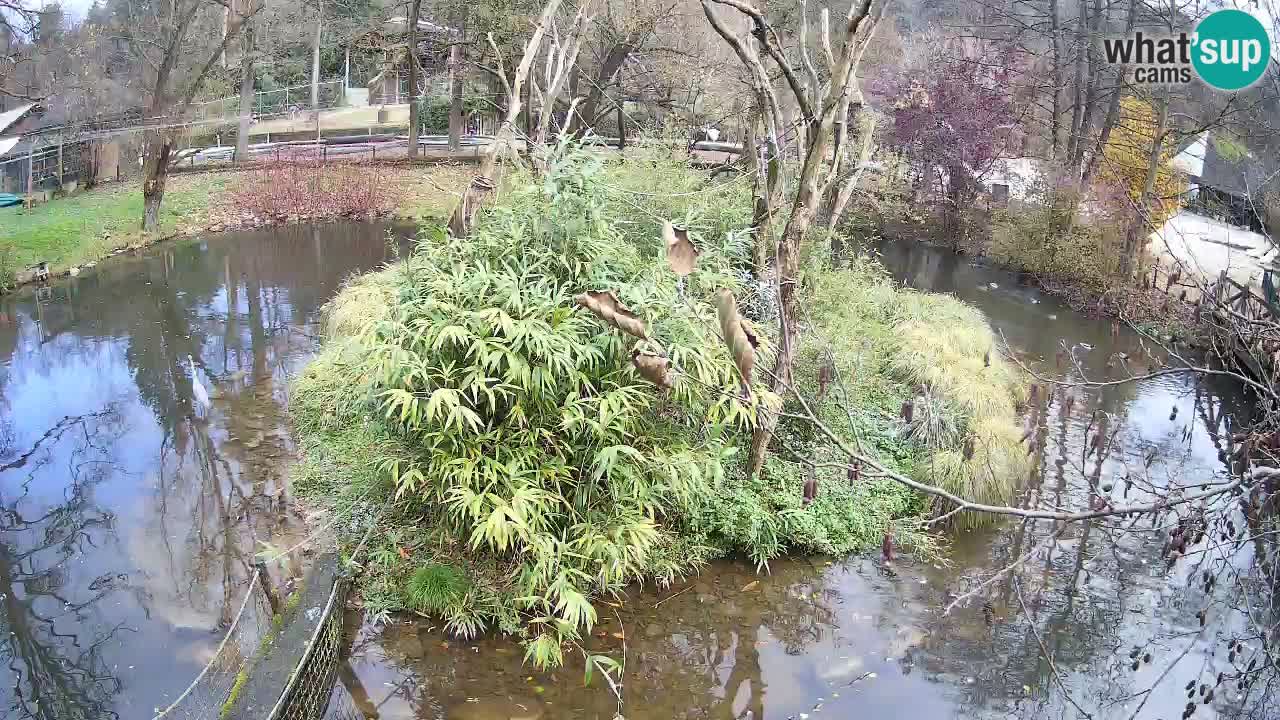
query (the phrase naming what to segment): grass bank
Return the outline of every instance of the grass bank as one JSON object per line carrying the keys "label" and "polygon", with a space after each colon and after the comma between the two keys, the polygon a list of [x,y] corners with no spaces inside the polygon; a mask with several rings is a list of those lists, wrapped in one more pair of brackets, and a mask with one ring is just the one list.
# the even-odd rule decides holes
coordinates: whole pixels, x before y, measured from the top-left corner
{"label": "grass bank", "polygon": [[[531,661],[558,664],[596,618],[595,601],[637,581],[669,583],[719,556],[739,553],[763,564],[785,552],[843,554],[879,545],[887,532],[901,545],[929,555],[937,542],[923,527],[929,502],[895,482],[869,477],[851,483],[843,471],[823,471],[814,501],[805,503],[806,460],[836,456],[810,426],[786,424],[764,473],[747,478],[742,461],[757,413],[770,397],[758,379],[748,400],[740,399],[737,370],[718,335],[714,294],[728,288],[752,319],[767,324],[771,294],[750,279],[749,190],[742,182],[716,185],[669,158],[636,156],[619,163],[567,148],[553,160],[547,178],[514,177],[466,240],[427,230],[413,255],[387,269],[353,280],[328,307],[323,350],[295,382],[290,401],[303,456],[293,482],[298,493],[328,505],[336,522],[354,537],[372,522],[380,523],[360,591],[366,609],[375,615],[405,610],[441,618],[450,630],[466,637],[491,628],[524,634]],[[1007,482],[975,471],[987,460],[994,473],[1015,469],[1003,443],[1013,434],[1018,382],[993,352],[984,380],[967,378],[993,340],[980,315],[953,300],[898,291],[869,262],[851,270],[815,269],[810,289],[832,345],[841,377],[851,379],[839,404],[829,387],[820,408],[829,425],[870,447],[901,472],[938,477],[947,452],[962,457],[949,482],[979,485],[983,499],[1007,492]],[[667,218],[686,227],[700,252],[694,272],[679,280],[668,266],[659,228]],[[895,406],[927,383],[937,419],[952,430],[931,435],[897,419]],[[811,338],[800,374],[813,394],[826,344]],[[673,371],[656,386],[633,358],[667,357]],[[612,291],[610,311],[593,315],[575,298],[586,291]],[[767,339],[758,350],[757,367],[771,362]]]}
{"label": "grass bank", "polygon": [[[995,335],[981,312],[949,295],[927,293],[897,286],[880,264],[866,257],[853,257],[844,268],[819,268],[809,279],[813,330],[803,343],[797,376],[798,384],[825,425],[871,447],[900,472],[975,501],[1002,505],[1013,493],[1015,485],[1031,469],[1018,422],[1027,383],[1015,367],[1003,359]],[[834,462],[840,458],[806,423],[787,420],[781,426],[794,456]],[[992,520],[989,515],[961,514],[950,519],[951,524],[969,528]],[[835,469],[819,470],[821,484],[847,485],[846,473]],[[920,511],[935,515],[948,509],[910,493]],[[825,365],[835,370],[824,390],[821,368]]]}
{"label": "grass bank", "polygon": [[[7,248],[11,255],[9,271],[24,269],[41,261],[48,262],[53,272],[99,259],[117,248],[143,244],[148,240],[139,229],[143,211],[140,182],[123,182],[105,185],[39,205],[29,210],[17,208],[0,209],[0,246]],[[200,225],[200,219],[218,206],[233,181],[231,174],[176,175],[169,183],[160,215],[160,227],[156,237],[172,235],[189,225]]]}
{"label": "grass bank", "polygon": [[[0,272],[11,282],[15,274],[43,260],[55,274],[100,259],[122,248],[139,247],[170,237],[220,231],[261,224],[261,220],[248,217],[237,198],[237,192],[254,183],[264,170],[233,171],[173,175],[169,180],[160,215],[159,230],[146,234],[139,230],[143,207],[140,181],[107,184],[28,209],[0,208]],[[391,215],[410,220],[421,220],[446,214],[469,176],[466,168],[454,165],[408,166],[408,165],[379,166],[376,171],[392,201]],[[322,174],[340,172],[340,165],[311,169]]]}

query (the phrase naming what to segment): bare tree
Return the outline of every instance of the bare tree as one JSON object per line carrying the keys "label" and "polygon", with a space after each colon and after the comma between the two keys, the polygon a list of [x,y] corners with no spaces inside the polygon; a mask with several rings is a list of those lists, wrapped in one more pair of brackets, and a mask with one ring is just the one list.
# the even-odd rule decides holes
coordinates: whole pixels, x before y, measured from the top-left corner
{"label": "bare tree", "polygon": [[315,113],[319,112],[320,57],[324,15],[324,7],[323,0],[316,0],[316,8],[315,27],[312,48],[310,109]]}
{"label": "bare tree", "polygon": [[414,159],[418,155],[421,95],[419,87],[420,83],[420,61],[417,45],[417,32],[421,11],[422,0],[411,0],[407,23],[407,39],[406,56],[409,66],[408,75],[409,97],[409,123],[407,156]]}
{"label": "bare tree", "polygon": [[241,40],[241,77],[239,97],[239,115],[235,154],[235,162],[244,163],[248,161],[248,144],[254,104],[255,63],[257,50],[254,46],[254,29],[251,22],[246,21]]}
{"label": "bare tree", "polygon": [[37,14],[23,3],[16,0],[0,0],[0,39],[3,43],[3,48],[0,52],[0,95],[25,99],[32,99],[28,92],[20,91],[10,84],[19,66],[29,61],[31,45],[25,41],[35,26]]}
{"label": "bare tree", "polygon": [[[535,149],[545,145],[558,98],[565,89],[565,85],[577,63],[582,35],[591,22],[590,12],[594,0],[583,0],[563,40],[557,26],[553,22],[541,73],[535,72],[530,76],[531,89],[540,106],[535,131],[531,140]],[[566,117],[572,118],[577,102],[577,98],[572,98]],[[542,163],[535,157],[535,163]]]}
{"label": "bare tree", "polygon": [[[149,99],[145,108],[146,123],[143,190],[144,206],[142,230],[153,231],[158,227],[160,210],[169,171],[175,131],[229,44],[239,36],[247,21],[263,8],[263,0],[253,0],[244,8],[235,8],[230,0],[176,0],[172,2],[160,2],[145,8],[129,5],[130,16],[123,19],[127,25],[120,28],[137,58],[145,64]],[[220,40],[210,43],[199,42],[211,32]],[[225,32],[221,31],[227,9],[233,10],[233,16],[225,21]]]}
{"label": "bare tree", "polygon": [[[491,75],[500,79],[505,93],[506,115],[494,140],[486,151],[478,173],[472,179],[451,217],[449,229],[453,237],[465,237],[470,233],[480,208],[496,189],[496,179],[501,157],[512,150],[517,140],[516,124],[523,108],[523,95],[532,67],[544,51],[543,44],[549,28],[553,25],[562,0],[547,0],[524,46],[521,57],[509,79],[502,54],[492,32],[487,34],[488,43],[495,56],[496,67],[486,69]],[[549,70],[549,77],[556,80],[555,85],[558,93],[576,55],[577,37],[588,16],[581,9],[574,17],[568,34],[575,49],[571,54],[565,44],[554,43],[548,59],[554,66],[554,71]],[[544,107],[555,102],[555,97],[543,92]],[[532,144],[526,133],[524,142]]]}
{"label": "bare tree", "polygon": [[571,127],[574,132],[579,134],[592,127],[613,108],[613,103],[605,103],[608,89],[615,86],[624,65],[656,38],[659,27],[671,18],[680,3],[670,0],[643,0],[639,2],[621,2],[606,0],[595,32],[587,43],[595,70],[585,79],[587,89]]}
{"label": "bare tree", "polygon": [[462,18],[450,48],[448,68],[450,76],[450,107],[448,132],[450,149],[455,150],[460,149],[463,126],[464,84],[466,66],[465,55],[466,26],[467,14],[465,10],[461,13]]}
{"label": "bare tree", "polygon": [[[772,374],[774,392],[791,385],[798,337],[799,262],[804,245],[821,202],[825,186],[824,170],[828,162],[836,119],[847,117],[854,87],[856,64],[876,22],[872,0],[853,3],[844,19],[839,52],[835,52],[826,12],[820,29],[821,59],[815,63],[806,42],[797,49],[810,82],[806,85],[788,58],[778,34],[762,11],[746,0],[703,0],[704,13],[716,25],[712,5],[728,7],[749,19],[753,27],[750,41],[725,32],[720,33],[745,63],[751,65],[758,78],[768,78],[758,54],[748,48],[748,43],[757,43],[782,75],[800,113],[803,138],[800,147],[802,164],[795,182],[795,195],[777,244],[775,261],[780,331],[778,350]],[[760,420],[752,440],[750,470],[754,475],[762,467],[777,420],[776,414],[765,412]],[[778,102],[771,86],[760,84],[776,130]],[[822,67],[825,72],[821,76],[816,68]],[[807,26],[807,17],[802,19],[802,26]]]}

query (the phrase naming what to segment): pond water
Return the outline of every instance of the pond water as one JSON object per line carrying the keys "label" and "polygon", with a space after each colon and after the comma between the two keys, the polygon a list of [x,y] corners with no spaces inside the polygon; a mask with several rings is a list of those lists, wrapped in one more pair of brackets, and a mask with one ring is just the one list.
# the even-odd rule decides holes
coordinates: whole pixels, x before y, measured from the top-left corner
{"label": "pond water", "polygon": [[[390,252],[381,225],[331,225],[280,229],[165,245],[138,257],[115,258],[86,274],[0,300],[0,716],[10,719],[149,718],[182,690],[207,659],[244,590],[255,548],[297,538],[303,525],[283,483],[293,449],[284,416],[287,378],[315,352],[317,312],[349,273],[384,263]],[[638,588],[603,616],[587,645],[625,659],[621,712],[632,720],[667,718],[980,717],[1073,717],[1077,701],[1097,717],[1177,718],[1185,701],[1180,686],[1216,668],[1209,638],[1195,634],[1197,605],[1185,600],[1149,538],[1098,524],[1077,525],[1055,539],[1051,528],[1010,524],[956,537],[941,565],[901,558],[889,569],[876,557],[792,559],[773,563],[767,574],[727,561],[668,589]],[[614,718],[620,703],[599,675],[584,687],[581,657],[552,674],[524,667],[518,641],[500,637],[460,643],[426,622],[369,627],[352,613],[350,644],[329,711],[334,718]],[[1025,491],[1077,497],[1084,487],[1083,430],[1095,408],[1114,413],[1121,423],[1118,444],[1101,473],[1117,477],[1154,455],[1151,472],[1211,474],[1222,470],[1218,458],[1223,419],[1246,405],[1236,387],[1168,376],[1086,395],[1070,405],[1055,396],[1039,420],[1041,479]],[[1108,356],[1121,351],[1141,363],[1138,338],[1016,285],[1012,277],[923,246],[885,245],[881,252],[896,277],[911,284],[957,295],[981,307],[1029,362],[1053,373],[1059,340],[1094,346],[1078,357],[1092,374],[1105,374]],[[945,605],[1026,553],[1021,571],[995,583],[944,618]],[[1232,714],[1242,704],[1224,692],[1196,715]],[[1153,662],[1131,672],[1127,652],[1137,643],[1152,652]],[[196,407],[189,356],[211,407]],[[1163,675],[1156,692],[1129,698]],[[1041,659],[1041,642],[1056,660],[1052,669]],[[1242,703],[1259,718],[1275,710]]]}
{"label": "pond water", "polygon": [[[0,716],[7,719],[150,718],[189,683],[211,654],[243,595],[257,541],[281,544],[298,535],[303,522],[289,504],[284,480],[294,450],[285,420],[286,380],[314,351],[317,313],[349,273],[382,264],[389,254],[383,226],[337,225],[320,228],[296,227],[160,245],[142,256],[113,258],[79,277],[21,291],[0,301]],[[208,408],[193,405],[192,365],[211,402]]]}
{"label": "pond water", "polygon": [[[1184,711],[1186,682],[1213,678],[1223,666],[1221,636],[1240,629],[1238,618],[1224,619],[1202,634],[1182,566],[1169,571],[1151,534],[1094,521],[1072,526],[1057,536],[1048,524],[1005,523],[991,530],[959,534],[937,566],[900,558],[888,569],[879,557],[789,559],[772,563],[766,575],[743,563],[719,562],[700,575],[665,589],[637,588],[604,613],[587,646],[626,660],[620,702],[599,674],[585,687],[582,656],[548,674],[522,664],[522,647],[513,639],[490,637],[463,643],[422,621],[372,627],[351,616],[351,648],[329,716],[336,718],[557,718],[653,720],[675,718],[754,719],[1017,717],[1176,718]],[[1219,459],[1225,418],[1248,406],[1236,385],[1170,375],[1081,394],[1069,401],[1057,392],[1038,418],[1038,480],[1025,484],[1020,501],[1033,494],[1078,507],[1095,464],[1084,460],[1086,429],[1096,410],[1113,414],[1120,430],[1101,470],[1101,481],[1118,484],[1137,469],[1154,485],[1175,474],[1209,476],[1225,471]],[[1150,348],[1109,320],[1084,317],[1005,273],[977,266],[942,249],[888,242],[876,248],[897,280],[919,288],[954,294],[982,309],[1023,360],[1043,373],[1063,375],[1055,356],[1064,341],[1091,378],[1124,376],[1114,353],[1125,353],[1133,370],[1145,370]],[[1198,705],[1196,716],[1279,717],[1280,711],[1224,685],[1212,702]],[[945,615],[951,601],[986,582],[994,572],[1025,556],[1021,565]],[[1152,658],[1133,671],[1129,654],[1135,646]],[[1043,660],[1042,644],[1054,662]]]}

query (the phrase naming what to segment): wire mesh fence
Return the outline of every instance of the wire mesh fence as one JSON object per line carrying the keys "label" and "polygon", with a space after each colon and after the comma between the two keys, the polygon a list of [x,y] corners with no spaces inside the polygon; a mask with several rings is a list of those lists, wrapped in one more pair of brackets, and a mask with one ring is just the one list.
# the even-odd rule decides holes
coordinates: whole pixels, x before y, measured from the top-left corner
{"label": "wire mesh fence", "polygon": [[237,613],[226,619],[227,631],[202,671],[164,708],[157,708],[153,720],[320,720],[326,712],[342,658],[343,616],[348,580],[341,571],[336,554],[329,553],[316,563],[295,598],[286,601],[269,596],[271,582],[264,568],[251,578]]}
{"label": "wire mesh fence", "polygon": [[[300,114],[311,110],[311,84],[264,91],[256,91],[254,95],[252,115],[259,118],[291,114]],[[199,122],[208,122],[239,116],[240,96],[231,96],[192,105],[193,119]],[[325,110],[345,105],[345,80],[335,79],[318,83],[318,107]]]}
{"label": "wire mesh fence", "polygon": [[158,708],[153,720],[207,720],[221,717],[226,704],[251,671],[253,660],[273,628],[271,606],[256,574],[251,579],[238,612],[230,621],[226,634],[202,672],[165,708]]}
{"label": "wire mesh fence", "polygon": [[323,611],[310,644],[292,677],[292,681],[281,697],[278,711],[266,720],[318,720],[325,715],[333,690],[339,666],[342,661],[343,629],[343,611],[347,582],[343,577],[337,577],[334,582],[329,601]]}
{"label": "wire mesh fence", "polygon": [[57,189],[65,183],[78,179],[81,173],[82,157],[85,144],[81,142],[70,142],[64,143],[53,140],[45,144],[38,144],[31,147],[24,153],[15,153],[16,156],[0,162],[0,192],[17,194]]}

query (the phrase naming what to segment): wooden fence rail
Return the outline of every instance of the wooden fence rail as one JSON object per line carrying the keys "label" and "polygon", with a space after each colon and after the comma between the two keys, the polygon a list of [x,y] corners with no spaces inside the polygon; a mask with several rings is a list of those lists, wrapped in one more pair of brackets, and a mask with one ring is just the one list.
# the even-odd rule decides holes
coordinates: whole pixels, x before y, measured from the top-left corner
{"label": "wooden fence rail", "polygon": [[1277,308],[1251,286],[1242,284],[1231,278],[1223,271],[1200,300],[1199,311],[1202,318],[1209,320],[1216,345],[1229,351],[1242,366],[1256,377],[1265,377],[1275,370],[1280,352],[1280,323],[1277,319]]}

